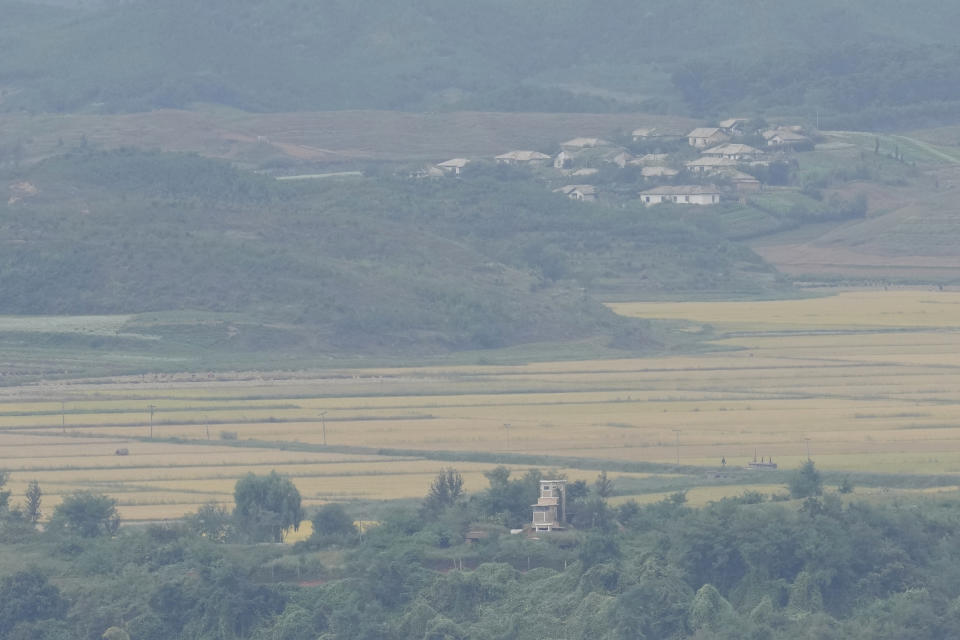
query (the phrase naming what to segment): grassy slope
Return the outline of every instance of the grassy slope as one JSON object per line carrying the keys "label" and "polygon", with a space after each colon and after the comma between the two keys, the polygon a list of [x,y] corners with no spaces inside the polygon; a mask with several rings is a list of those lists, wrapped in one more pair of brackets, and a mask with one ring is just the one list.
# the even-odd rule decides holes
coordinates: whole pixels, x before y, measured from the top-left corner
{"label": "grassy slope", "polygon": [[[949,140],[949,129],[903,135],[879,135],[848,132],[830,132],[823,150],[799,155],[801,180],[827,183],[823,193],[848,198],[863,194],[869,202],[868,216],[862,218],[757,238],[750,243],[763,256],[791,275],[818,279],[870,279],[949,284],[956,283],[960,259],[955,203],[960,190],[960,166],[954,149],[943,144]],[[848,174],[847,179],[837,182],[831,181],[839,172]],[[894,161],[890,155],[903,154],[903,162]],[[830,199],[824,197],[819,206],[824,207]],[[880,153],[873,153],[878,140]]]}

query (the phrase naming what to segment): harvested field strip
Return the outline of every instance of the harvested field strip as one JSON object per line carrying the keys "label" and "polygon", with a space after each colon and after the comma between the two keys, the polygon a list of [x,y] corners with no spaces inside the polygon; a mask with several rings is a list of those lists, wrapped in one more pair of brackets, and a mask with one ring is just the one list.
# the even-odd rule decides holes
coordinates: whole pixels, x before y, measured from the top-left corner
{"label": "harvested field strip", "polygon": [[[519,473],[529,467],[578,470],[570,476],[591,480],[601,468],[619,475],[626,490],[644,495],[679,489],[729,491],[729,486],[777,485],[785,473],[736,475],[755,456],[774,459],[786,471],[805,461],[808,450],[825,473],[853,473],[859,486],[952,486],[960,484],[960,348],[958,293],[871,291],[798,301],[630,305],[630,313],[653,316],[683,312],[690,323],[710,323],[726,332],[713,334],[726,350],[694,356],[545,363],[516,366],[454,366],[279,374],[276,380],[263,380],[265,374],[236,374],[234,380],[208,380],[174,376],[0,389],[0,453],[16,493],[35,475],[54,493],[78,487],[92,487],[122,495],[124,515],[170,514],[178,504],[185,511],[211,497],[228,503],[237,476],[274,469],[292,476],[310,505],[329,500],[419,498],[440,466],[457,466],[475,491],[487,484],[482,472],[503,462]],[[149,439],[147,406],[155,404],[154,440]],[[709,475],[727,461],[726,481]]]}

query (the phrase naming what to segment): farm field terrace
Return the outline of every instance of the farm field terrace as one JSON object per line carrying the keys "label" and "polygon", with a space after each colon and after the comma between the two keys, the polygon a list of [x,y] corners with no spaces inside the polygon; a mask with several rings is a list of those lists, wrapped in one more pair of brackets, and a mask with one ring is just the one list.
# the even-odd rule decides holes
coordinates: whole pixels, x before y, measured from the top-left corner
{"label": "farm field terrace", "polygon": [[[529,468],[552,469],[591,481],[601,469],[609,469],[621,498],[655,499],[673,490],[690,489],[691,503],[737,494],[754,485],[764,490],[785,484],[786,474],[741,471],[754,456],[773,459],[784,470],[792,470],[810,455],[825,472],[937,477],[935,486],[952,490],[960,480],[960,292],[922,290],[872,290],[790,301],[629,303],[610,305],[620,314],[680,320],[679,329],[702,333],[716,350],[700,354],[628,359],[536,363],[514,366],[443,366],[223,375],[213,379],[185,376],[149,376],[27,385],[0,390],[0,467],[9,470],[16,501],[32,478],[41,482],[48,514],[62,494],[84,487],[116,496],[124,519],[141,520],[178,517],[211,500],[229,504],[236,479],[247,472],[266,473],[274,469],[293,478],[308,506],[330,501],[419,498],[441,467],[454,466],[464,474],[468,492],[485,488],[483,472],[502,462],[519,474]],[[151,439],[149,406],[154,407]],[[723,459],[727,469],[716,480]]]}

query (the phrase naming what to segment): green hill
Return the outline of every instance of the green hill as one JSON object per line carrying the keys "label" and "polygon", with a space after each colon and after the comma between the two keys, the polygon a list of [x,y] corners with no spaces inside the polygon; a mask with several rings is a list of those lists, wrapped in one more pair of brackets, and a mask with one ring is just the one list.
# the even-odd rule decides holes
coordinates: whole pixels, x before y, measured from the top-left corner
{"label": "green hill", "polygon": [[134,1],[121,3],[67,3],[71,8],[2,0],[0,80],[4,108],[48,111],[141,110],[209,102],[256,110],[473,108],[482,110],[583,111],[644,110],[710,116],[784,112],[813,119],[818,111],[826,127],[837,128],[893,126],[921,121],[953,121],[960,98],[960,50],[954,42],[960,8],[932,0],[907,5],[890,0],[837,3],[827,0],[781,3],[750,0],[734,3],[700,0],[614,1],[598,5],[582,2],[480,0],[465,6],[433,0],[299,2],[295,0]]}
{"label": "green hill", "polygon": [[[6,243],[0,257],[0,315],[132,315],[110,338],[137,341],[145,349],[163,349],[174,343],[189,349],[298,354],[417,354],[594,339],[631,348],[648,348],[656,339],[649,329],[613,315],[594,296],[626,287],[631,291],[761,291],[776,284],[772,271],[748,250],[720,241],[694,223],[639,211],[577,204],[507,172],[460,181],[360,178],[282,183],[198,156],[127,150],[104,152],[78,149],[9,175],[5,181],[16,195],[0,207],[0,228]],[[56,338],[73,345],[77,335]],[[102,344],[103,331],[88,338]]]}

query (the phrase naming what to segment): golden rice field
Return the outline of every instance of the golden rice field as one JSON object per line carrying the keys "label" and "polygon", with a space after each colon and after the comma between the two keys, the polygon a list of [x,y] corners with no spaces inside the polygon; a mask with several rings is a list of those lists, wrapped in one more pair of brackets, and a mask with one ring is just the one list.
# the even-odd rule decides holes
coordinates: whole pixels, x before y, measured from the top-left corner
{"label": "golden rice field", "polygon": [[[569,477],[591,479],[610,461],[715,466],[724,458],[729,467],[741,467],[756,456],[771,457],[784,468],[796,467],[809,453],[822,469],[927,474],[960,473],[960,293],[939,291],[848,291],[822,298],[752,302],[629,303],[611,305],[619,314],[685,321],[684,330],[710,330],[715,350],[700,354],[609,360],[537,363],[515,366],[445,366],[332,371],[281,375],[255,374],[161,381],[145,376],[106,381],[81,381],[0,389],[0,467],[11,471],[11,488],[19,496],[27,482],[37,478],[48,495],[48,512],[62,493],[86,487],[116,495],[124,518],[145,520],[181,516],[209,500],[229,503],[234,482],[243,473],[276,470],[293,478],[309,506],[332,500],[410,498],[421,497],[450,452],[540,455],[576,459],[579,470],[565,469]],[[465,476],[468,491],[482,489],[493,462],[453,463]],[[690,491],[691,503],[743,492],[744,486],[707,486]],[[284,443],[301,443],[303,451],[283,450]],[[113,455],[117,448],[129,448],[128,456]],[[151,404],[154,441],[149,441]],[[222,431],[238,439],[220,440]]]}

